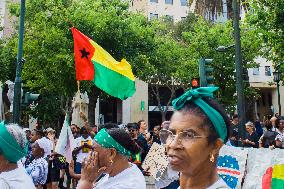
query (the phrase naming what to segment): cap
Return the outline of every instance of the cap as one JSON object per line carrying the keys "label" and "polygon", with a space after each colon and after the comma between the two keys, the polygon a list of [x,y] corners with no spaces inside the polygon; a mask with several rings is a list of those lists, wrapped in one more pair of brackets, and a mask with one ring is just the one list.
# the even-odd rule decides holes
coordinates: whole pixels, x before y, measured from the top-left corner
{"label": "cap", "polygon": [[55,133],[55,130],[50,127],[46,129],[45,130],[46,133],[52,132]]}

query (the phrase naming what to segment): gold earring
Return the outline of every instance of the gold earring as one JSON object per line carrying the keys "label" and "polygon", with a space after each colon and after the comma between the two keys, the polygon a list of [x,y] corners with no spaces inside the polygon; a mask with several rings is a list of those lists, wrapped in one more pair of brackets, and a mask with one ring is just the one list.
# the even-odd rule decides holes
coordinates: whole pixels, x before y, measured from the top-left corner
{"label": "gold earring", "polygon": [[113,160],[112,159],[109,161],[111,165],[113,164]]}
{"label": "gold earring", "polygon": [[210,158],[210,162],[212,162],[212,164],[215,160],[215,158],[212,152]]}

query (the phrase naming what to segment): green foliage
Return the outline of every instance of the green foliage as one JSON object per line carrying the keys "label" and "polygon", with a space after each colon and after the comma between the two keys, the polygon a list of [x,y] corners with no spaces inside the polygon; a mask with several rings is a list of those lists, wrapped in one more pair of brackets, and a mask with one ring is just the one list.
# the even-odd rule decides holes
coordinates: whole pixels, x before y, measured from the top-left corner
{"label": "green foliage", "polygon": [[[167,87],[173,94],[176,88],[187,88],[190,78],[198,76],[198,58],[214,58],[215,82],[221,89],[218,96],[227,107],[234,106],[236,101],[233,97],[235,92],[235,81],[233,76],[234,68],[234,54],[232,49],[225,53],[218,53],[214,50],[219,46],[233,44],[232,27],[231,21],[224,24],[214,24],[192,14],[179,23],[175,24],[166,19],[149,21],[142,15],[129,12],[127,1],[111,0],[27,0],[26,7],[24,49],[24,55],[26,62],[23,68],[22,76],[25,87],[35,92],[42,94],[42,102],[31,113],[47,123],[59,119],[65,101],[71,98],[76,90],[76,85],[73,50],[73,41],[70,29],[73,25],[99,44],[118,60],[126,58],[132,66],[135,75],[155,87]],[[13,79],[15,70],[15,60],[17,49],[17,36],[13,36],[10,40],[0,43],[0,64],[4,66],[5,72],[0,73],[0,80]],[[247,26],[243,25],[242,42],[244,59],[249,67],[260,48],[258,34]],[[93,86],[90,81],[81,82],[82,90],[93,91]],[[19,15],[19,5],[13,3],[10,7],[12,15]]]}
{"label": "green foliage", "polygon": [[[230,21],[223,23],[214,23],[206,21],[201,17],[197,17],[197,22],[191,22],[192,18],[191,17],[181,22],[187,23],[186,22],[190,23],[191,26],[181,25],[182,28],[185,28],[183,32],[179,32],[183,41],[189,46],[187,50],[191,56],[191,62],[195,62],[197,63],[200,58],[213,58],[214,78],[214,84],[220,88],[217,96],[221,102],[226,106],[228,111],[234,111],[236,102],[236,96],[234,95],[236,91],[235,83],[236,83],[234,75],[235,66],[234,57],[234,48],[228,49],[228,52],[217,52],[216,49],[219,46],[229,46],[234,44],[232,22]],[[259,54],[261,46],[261,40],[259,39],[256,31],[250,29],[247,25],[243,24],[242,27],[242,50],[243,60],[247,68],[255,66],[254,59]],[[253,88],[247,87],[246,92],[247,98],[255,95]]]}
{"label": "green foliage", "polygon": [[[138,78],[150,82],[149,78],[157,74],[169,77],[179,77],[179,71],[178,66],[184,64],[185,60],[183,53],[185,52],[183,47],[173,39],[167,30],[168,25],[159,21],[149,23],[143,15],[128,12],[128,4],[119,0],[86,0],[82,1],[76,0],[28,0],[26,4],[25,30],[24,47],[24,55],[26,62],[23,68],[22,77],[25,87],[32,91],[42,94],[42,102],[32,113],[40,118],[43,122],[50,122],[52,118],[57,119],[58,112],[53,111],[56,106],[60,113],[61,110],[64,106],[61,101],[62,98],[68,98],[72,97],[77,88],[76,86],[73,51],[73,41],[70,29],[73,25],[99,44],[118,60],[125,58],[131,63],[134,73]],[[4,57],[3,62],[12,65],[12,61],[7,58],[14,58],[17,51],[17,43],[12,43],[17,41],[16,35],[5,45],[1,46],[1,51],[0,56]],[[81,82],[82,89],[91,92],[93,87],[91,81]],[[10,4],[10,10],[13,15],[18,16],[19,10],[19,4]],[[168,80],[165,78],[159,82],[164,85]],[[187,78],[187,74],[182,73],[182,77]],[[52,98],[46,94],[51,94],[57,98]],[[1,76],[6,79],[9,75]],[[11,56],[11,50],[14,56]]]}
{"label": "green foliage", "polygon": [[13,40],[8,41],[5,39],[0,39],[0,62],[1,68],[0,77],[0,81],[4,83],[5,81],[10,79],[11,80],[13,81],[15,78],[16,58],[16,56],[17,52],[15,48],[10,48],[13,46],[16,44],[17,44],[17,42],[16,38],[11,39]]}
{"label": "green foliage", "polygon": [[284,0],[250,0],[251,10],[248,15],[247,18],[248,23],[255,29],[257,30],[264,42],[267,48],[265,49],[267,53],[264,54],[265,57],[269,59],[274,61],[277,65],[282,63],[284,59]]}

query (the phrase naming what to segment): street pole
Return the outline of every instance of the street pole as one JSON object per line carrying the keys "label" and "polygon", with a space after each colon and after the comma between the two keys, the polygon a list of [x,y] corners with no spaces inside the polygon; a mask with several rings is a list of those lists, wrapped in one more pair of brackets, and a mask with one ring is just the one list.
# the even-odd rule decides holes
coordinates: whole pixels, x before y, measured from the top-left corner
{"label": "street pole", "polygon": [[281,109],[280,96],[280,94],[279,85],[280,87],[279,82],[278,80],[277,85],[278,99],[278,104],[279,110],[278,114],[279,112],[279,116],[281,116]]}
{"label": "street pole", "polygon": [[233,25],[234,29],[235,47],[235,57],[236,75],[236,79],[237,99],[237,109],[239,121],[238,130],[238,137],[244,139],[245,133],[245,121],[246,123],[245,106],[244,90],[243,81],[243,66],[241,52],[240,28],[239,25],[240,14],[239,9],[240,8],[238,0],[233,0]]}
{"label": "street pole", "polygon": [[24,59],[22,58],[23,54],[23,44],[24,30],[24,26],[25,8],[25,0],[21,0],[20,18],[19,33],[18,49],[17,62],[16,75],[14,89],[13,111],[13,122],[15,123],[19,123],[20,121],[20,110],[21,92],[21,87],[22,79],[21,81],[22,64],[24,63]]}

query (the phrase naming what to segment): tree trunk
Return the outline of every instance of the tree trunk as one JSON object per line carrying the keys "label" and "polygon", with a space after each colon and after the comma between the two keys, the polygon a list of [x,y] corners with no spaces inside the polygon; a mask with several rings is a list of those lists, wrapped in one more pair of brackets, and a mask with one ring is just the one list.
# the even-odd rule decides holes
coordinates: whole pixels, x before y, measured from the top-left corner
{"label": "tree trunk", "polygon": [[89,97],[88,114],[88,119],[89,125],[90,127],[94,127],[95,125],[95,110],[98,97],[100,93],[100,89],[98,89],[95,85],[92,89],[91,94],[90,92]]}

